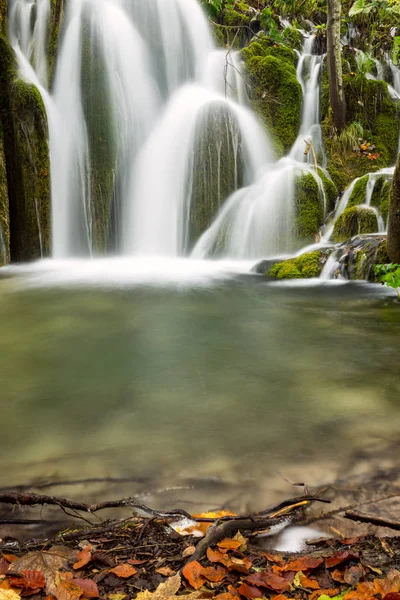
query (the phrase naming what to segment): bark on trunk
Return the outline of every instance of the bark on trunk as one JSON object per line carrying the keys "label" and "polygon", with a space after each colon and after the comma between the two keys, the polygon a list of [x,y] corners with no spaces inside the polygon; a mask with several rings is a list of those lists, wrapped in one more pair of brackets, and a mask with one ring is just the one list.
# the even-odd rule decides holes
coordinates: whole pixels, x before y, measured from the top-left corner
{"label": "bark on trunk", "polygon": [[389,257],[392,262],[396,263],[400,263],[400,158],[399,156],[394,175],[390,196],[388,229],[387,248]]}
{"label": "bark on trunk", "polygon": [[334,125],[338,131],[342,130],[345,124],[346,112],[346,108],[343,84],[341,54],[340,30],[341,26],[341,0],[328,0],[327,38],[327,57],[329,84],[329,89],[330,103],[332,108],[333,120]]}

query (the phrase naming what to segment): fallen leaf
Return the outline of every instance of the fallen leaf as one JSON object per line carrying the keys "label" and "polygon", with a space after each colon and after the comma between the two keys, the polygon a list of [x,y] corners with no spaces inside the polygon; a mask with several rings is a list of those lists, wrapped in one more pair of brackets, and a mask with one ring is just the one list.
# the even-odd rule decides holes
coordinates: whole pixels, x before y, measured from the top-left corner
{"label": "fallen leaf", "polygon": [[202,572],[202,576],[204,576],[208,581],[216,583],[220,582],[225,578],[227,574],[227,570],[225,568],[216,566],[218,567],[209,567],[203,568]]}
{"label": "fallen leaf", "polygon": [[124,600],[126,599],[128,595],[124,593],[112,593],[107,595],[107,599],[110,600]]}
{"label": "fallen leaf", "polygon": [[9,563],[4,559],[6,558],[2,557],[0,559],[0,575],[5,575],[8,570],[9,566]]}
{"label": "fallen leaf", "polygon": [[194,546],[188,546],[182,553],[182,558],[185,558],[190,556],[193,555],[196,550],[196,547]]}
{"label": "fallen leaf", "polygon": [[300,571],[296,575],[294,579],[293,584],[295,587],[300,587],[308,589],[319,589],[320,587],[319,583],[315,579],[311,579],[307,577],[304,573]]}
{"label": "fallen leaf", "polygon": [[14,561],[18,560],[18,557],[12,554],[9,554],[3,553],[4,558],[10,563],[14,562]]}
{"label": "fallen leaf", "polygon": [[324,558],[314,558],[305,556],[288,563],[283,567],[282,566],[282,571],[296,571],[314,570],[324,562]]}
{"label": "fallen leaf", "polygon": [[85,598],[96,598],[100,596],[99,591],[96,583],[90,579],[82,579],[78,578],[71,581],[79,587],[82,591]]}
{"label": "fallen leaf", "polygon": [[266,587],[275,591],[281,592],[286,591],[290,589],[290,584],[287,580],[282,577],[271,572],[265,571],[266,572],[255,573],[246,578],[246,582],[254,585],[262,587]]}
{"label": "fallen leaf", "polygon": [[238,591],[234,586],[230,584],[227,589],[228,589],[228,593],[235,597],[240,598],[240,595]]}
{"label": "fallen leaf", "polygon": [[382,600],[400,600],[400,593],[397,593],[393,592],[385,595]]}
{"label": "fallen leaf", "polygon": [[10,564],[8,572],[10,575],[21,574],[26,570],[36,570],[42,572],[45,580],[45,587],[46,593],[55,596],[57,587],[59,583],[58,576],[59,571],[67,569],[69,562],[76,559],[76,551],[63,546],[55,546],[46,551],[40,551],[30,552]]}
{"label": "fallen leaf", "polygon": [[131,577],[137,573],[137,571],[134,567],[129,564],[121,564],[109,570],[109,573],[114,573],[117,577],[126,579]]}
{"label": "fallen leaf", "polygon": [[174,572],[170,567],[162,567],[154,571],[164,576],[168,576],[166,577],[172,576],[176,574],[175,570]]}
{"label": "fallen leaf", "polygon": [[242,583],[240,587],[238,588],[238,592],[248,600],[251,600],[255,598],[259,598],[263,597],[263,595],[261,591],[256,587],[251,586],[246,583]]}
{"label": "fallen leaf", "polygon": [[346,570],[344,574],[344,578],[345,582],[346,583],[351,587],[355,586],[359,582],[361,578],[364,574],[363,569],[359,566],[353,566]]}
{"label": "fallen leaf", "polygon": [[333,556],[325,559],[325,565],[327,568],[331,568],[340,564],[347,561],[354,559],[358,559],[359,555],[353,551],[345,551],[339,552]]}
{"label": "fallen leaf", "polygon": [[[181,578],[179,574],[178,574],[173,577],[169,578],[164,582],[159,585],[156,590],[152,593],[148,591],[141,592],[136,596],[136,600],[166,600],[167,598],[174,597],[178,591],[181,585]],[[189,598],[191,595],[185,597]]]}
{"label": "fallen leaf", "polygon": [[88,564],[92,559],[92,552],[91,554],[92,547],[91,545],[87,545],[78,553],[77,558],[77,562],[72,566],[76,570],[81,568]]}
{"label": "fallen leaf", "polygon": [[138,565],[142,565],[146,563],[147,562],[146,560],[128,559],[127,562],[128,564],[136,566]]}
{"label": "fallen leaf", "polygon": [[224,555],[220,552],[209,547],[206,552],[208,560],[211,562],[219,562],[224,561]]}
{"label": "fallen leaf", "polygon": [[201,564],[197,561],[192,561],[185,565],[182,570],[182,573],[192,587],[197,590],[202,587],[202,585],[207,581],[203,574],[203,568]]}
{"label": "fallen leaf", "polygon": [[316,590],[312,592],[309,598],[309,600],[315,600],[323,596],[327,596],[330,598],[335,597],[333,596],[339,595],[338,594],[340,590],[337,588],[330,588],[326,589],[322,589]]}
{"label": "fallen leaf", "polygon": [[71,581],[62,581],[58,586],[55,593],[56,600],[78,600],[83,594],[82,589],[77,585]]}
{"label": "fallen leaf", "polygon": [[234,596],[227,592],[215,596],[214,599],[215,600],[236,600],[238,596]]}
{"label": "fallen leaf", "polygon": [[[45,587],[45,579],[42,572],[37,570],[25,570],[22,572],[22,576],[15,577],[9,577],[10,584],[14,587],[19,587],[24,589],[23,595],[31,595],[33,590],[35,594],[38,590],[39,591]],[[29,591],[29,594],[24,592]]]}
{"label": "fallen leaf", "polygon": [[235,550],[239,549],[242,544],[241,540],[237,540],[226,538],[216,544],[221,552],[224,553],[228,552],[230,550]]}
{"label": "fallen leaf", "polygon": [[20,600],[20,596],[16,591],[9,589],[0,589],[0,600]]}
{"label": "fallen leaf", "polygon": [[268,553],[263,553],[264,557],[267,558],[268,561],[271,562],[279,564],[284,564],[284,560],[283,560],[282,556]]}

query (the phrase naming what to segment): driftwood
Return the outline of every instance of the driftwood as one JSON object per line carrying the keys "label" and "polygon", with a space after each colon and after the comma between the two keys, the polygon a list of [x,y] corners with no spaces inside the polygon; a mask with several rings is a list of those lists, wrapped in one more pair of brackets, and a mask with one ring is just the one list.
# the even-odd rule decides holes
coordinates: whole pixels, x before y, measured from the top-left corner
{"label": "driftwood", "polygon": [[385,518],[375,515],[367,513],[363,513],[354,511],[345,511],[344,517],[351,520],[359,522],[369,523],[377,526],[386,527],[395,530],[400,531],[400,522],[397,520]]}

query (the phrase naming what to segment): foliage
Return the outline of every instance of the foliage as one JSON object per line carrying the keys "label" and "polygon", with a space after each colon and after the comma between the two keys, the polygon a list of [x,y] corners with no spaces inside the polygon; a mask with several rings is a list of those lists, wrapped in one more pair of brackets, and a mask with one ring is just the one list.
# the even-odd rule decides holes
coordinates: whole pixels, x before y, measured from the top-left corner
{"label": "foliage", "polygon": [[396,14],[400,14],[400,0],[356,0],[352,6],[349,12],[349,17],[355,16],[360,14],[365,15],[380,15],[385,12],[390,15]]}
{"label": "foliage", "polygon": [[226,5],[234,5],[236,0],[202,0],[202,3],[206,11],[209,16],[214,17],[218,15],[218,14],[222,12]]}
{"label": "foliage", "polygon": [[356,151],[359,146],[360,142],[364,136],[364,129],[361,123],[354,121],[339,133],[336,129],[334,130],[331,143],[332,152],[344,153]]}
{"label": "foliage", "polygon": [[374,270],[375,274],[379,277],[382,284],[395,289],[400,299],[400,264],[390,263],[388,264],[378,264],[374,266]]}

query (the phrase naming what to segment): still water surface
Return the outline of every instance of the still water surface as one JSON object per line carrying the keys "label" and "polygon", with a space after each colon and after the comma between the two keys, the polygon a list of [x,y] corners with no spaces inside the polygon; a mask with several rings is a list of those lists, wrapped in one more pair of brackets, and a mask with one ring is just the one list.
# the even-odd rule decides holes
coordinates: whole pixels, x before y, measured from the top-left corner
{"label": "still water surface", "polygon": [[[183,261],[108,261],[43,262],[27,267],[3,269],[0,284],[0,377],[2,433],[0,437],[0,486],[12,485],[35,480],[97,476],[143,478],[152,488],[207,481],[242,489],[248,503],[265,503],[276,471],[311,482],[328,478],[352,451],[380,438],[394,439],[400,427],[400,382],[399,359],[400,308],[392,292],[380,286],[358,284],[272,283],[260,276],[241,273],[249,266]],[[209,487],[204,502],[218,502],[221,496]],[[141,491],[134,482],[127,492]],[[179,499],[188,500],[183,489]]]}

